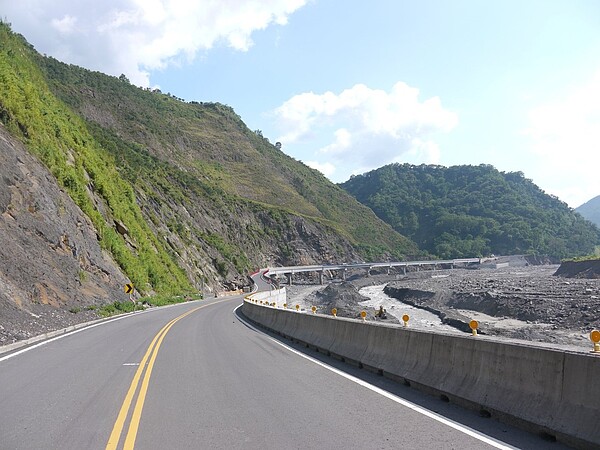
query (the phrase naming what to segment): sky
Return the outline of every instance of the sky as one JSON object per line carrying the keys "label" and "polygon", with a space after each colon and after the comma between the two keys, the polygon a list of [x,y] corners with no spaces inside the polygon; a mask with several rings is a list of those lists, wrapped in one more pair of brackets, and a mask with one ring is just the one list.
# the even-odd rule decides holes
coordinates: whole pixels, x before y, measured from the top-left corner
{"label": "sky", "polygon": [[335,183],[390,163],[455,165],[462,164],[490,164],[505,172],[520,171],[542,189],[575,208],[600,193],[600,0],[370,0],[93,0],[0,0],[0,16],[41,52],[65,62],[117,76],[124,73],[134,85],[157,88],[189,101],[214,101],[232,106],[251,130],[258,130],[273,143],[280,142],[285,153],[318,170]]}

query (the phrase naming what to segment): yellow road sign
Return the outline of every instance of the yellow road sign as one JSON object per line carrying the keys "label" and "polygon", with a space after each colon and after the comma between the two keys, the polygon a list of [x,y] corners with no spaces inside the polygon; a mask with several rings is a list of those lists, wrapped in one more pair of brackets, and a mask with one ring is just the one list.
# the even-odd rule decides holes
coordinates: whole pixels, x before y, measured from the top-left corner
{"label": "yellow road sign", "polygon": [[133,284],[129,283],[127,283],[124,287],[124,289],[125,293],[129,294],[133,293],[134,289],[134,288]]}

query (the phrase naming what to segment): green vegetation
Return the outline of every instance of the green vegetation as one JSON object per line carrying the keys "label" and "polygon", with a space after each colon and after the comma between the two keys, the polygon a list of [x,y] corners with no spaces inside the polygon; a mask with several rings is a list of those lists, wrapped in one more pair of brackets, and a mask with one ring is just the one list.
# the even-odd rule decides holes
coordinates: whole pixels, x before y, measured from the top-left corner
{"label": "green vegetation", "polygon": [[[131,85],[125,76],[114,77],[66,64],[41,55],[8,25],[0,22],[0,122],[47,166],[59,184],[91,220],[102,248],[109,252],[125,274],[142,294],[177,295],[208,285],[215,288],[243,283],[249,270],[264,264],[294,264],[312,257],[315,261],[351,259],[357,255],[370,260],[385,258],[403,259],[420,254],[415,243],[400,235],[368,209],[316,171],[286,155],[260,133],[249,130],[231,107],[218,103],[186,102],[172,95]],[[113,304],[103,314],[127,310],[133,306],[126,302]],[[90,274],[80,269],[78,276],[81,284],[88,282]]]}
{"label": "green vegetation", "polygon": [[[138,88],[120,79],[61,63],[54,59],[39,56],[39,64],[45,72],[52,91],[63,101],[88,120],[88,128],[96,140],[112,155],[120,173],[138,190],[142,190],[152,197],[158,191],[181,205],[196,198],[209,199],[211,209],[225,215],[236,211],[279,210],[286,215],[298,215],[327,227],[335,234],[343,236],[359,251],[365,250],[374,257],[392,254],[398,259],[419,252],[414,243],[396,233],[369,210],[324,177],[321,173],[286,155],[260,134],[250,131],[231,107],[218,103],[186,103],[172,95]],[[235,266],[238,271],[243,259],[240,255]]]}
{"label": "green vegetation", "polygon": [[546,194],[520,173],[503,173],[488,165],[447,167],[426,165],[393,164],[351,179],[340,186],[370,208],[397,231],[411,238],[422,248],[441,258],[484,256],[492,254],[531,254],[562,258],[591,253],[600,242],[600,231],[555,197]]}
{"label": "green vegetation", "polygon": [[[97,229],[101,246],[109,251],[123,270],[141,291],[174,292],[191,289],[186,276],[170,257],[164,246],[151,231],[143,218],[132,187],[118,172],[114,158],[101,147],[89,132],[85,123],[51,92],[43,74],[36,65],[40,57],[21,37],[10,32],[9,26],[0,22],[0,120],[12,134],[20,138],[48,167],[57,180],[94,224]],[[135,246],[129,245],[113,224],[116,219],[125,225]],[[105,215],[96,208],[95,199],[104,205]]]}
{"label": "green vegetation", "polygon": [[593,223],[600,228],[600,196],[597,196],[575,209],[575,211],[582,215],[585,218]]}
{"label": "green vegetation", "polygon": [[201,300],[203,295],[197,294],[183,296],[179,295],[175,296],[171,295],[158,295],[144,298],[139,301],[134,302],[130,301],[116,301],[97,308],[98,314],[102,317],[106,317],[145,309],[143,304],[144,302],[152,306],[163,306],[195,300]]}
{"label": "green vegetation", "polygon": [[116,315],[135,311],[144,309],[144,307],[140,304],[129,301],[117,301],[104,305],[97,309],[98,313],[101,317],[110,317]]}
{"label": "green vegetation", "polygon": [[576,258],[568,258],[563,261],[573,261],[578,262],[583,261],[600,260],[600,246],[597,246],[595,249],[593,254],[575,257]]}

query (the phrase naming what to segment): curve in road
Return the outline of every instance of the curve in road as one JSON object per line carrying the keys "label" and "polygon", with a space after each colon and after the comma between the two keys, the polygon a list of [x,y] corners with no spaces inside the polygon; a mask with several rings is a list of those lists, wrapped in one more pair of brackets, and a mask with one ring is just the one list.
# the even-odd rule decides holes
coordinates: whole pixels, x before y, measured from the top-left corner
{"label": "curve in road", "polygon": [[167,308],[160,308],[104,323],[0,359],[0,449],[54,449],[113,448],[160,449],[217,448],[238,449],[300,448],[455,448],[468,449],[524,447],[543,448],[547,444],[538,438],[450,405],[356,368],[340,366],[340,362],[323,360],[323,355],[313,354],[309,357],[292,343],[285,344],[245,323],[233,310],[242,302],[240,297],[181,304]]}

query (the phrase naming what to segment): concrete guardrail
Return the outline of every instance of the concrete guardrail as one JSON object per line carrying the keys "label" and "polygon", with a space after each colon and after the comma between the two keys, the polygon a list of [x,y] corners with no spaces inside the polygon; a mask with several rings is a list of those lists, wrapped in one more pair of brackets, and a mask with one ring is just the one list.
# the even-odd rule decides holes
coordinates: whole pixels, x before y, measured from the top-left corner
{"label": "concrete guardrail", "polygon": [[[529,430],[578,448],[600,448],[600,357],[596,354],[553,349],[540,345],[512,341],[507,342],[485,336],[455,335],[428,332],[397,326],[309,313],[299,313],[294,310],[281,308],[285,301],[285,292],[272,291],[248,295],[242,309],[244,315],[252,321],[284,336],[314,347],[331,355],[405,383],[434,395],[439,395],[463,406],[477,409],[497,419]],[[253,300],[279,304],[278,308],[263,306]]]}

